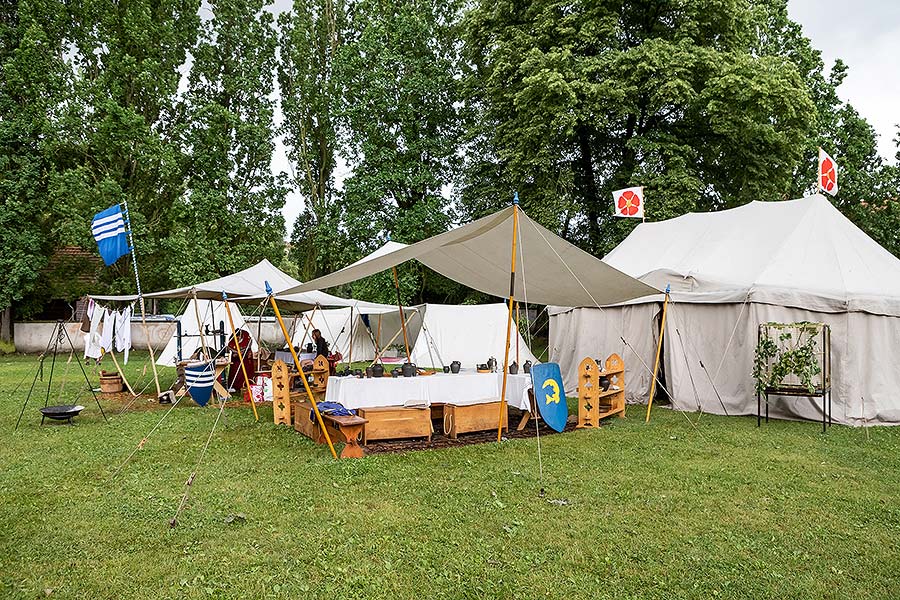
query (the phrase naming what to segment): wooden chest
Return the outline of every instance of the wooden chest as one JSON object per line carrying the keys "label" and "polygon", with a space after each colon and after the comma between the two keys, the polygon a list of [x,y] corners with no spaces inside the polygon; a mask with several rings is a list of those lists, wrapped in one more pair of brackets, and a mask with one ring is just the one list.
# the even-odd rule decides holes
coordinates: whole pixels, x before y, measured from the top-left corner
{"label": "wooden chest", "polygon": [[395,407],[378,407],[374,408],[362,408],[357,411],[359,416],[368,420],[363,431],[363,446],[371,440],[415,438],[420,437],[427,437],[430,441],[432,433],[431,414],[430,409]]}
{"label": "wooden chest", "polygon": [[[444,433],[452,439],[456,439],[459,434],[464,433],[497,429],[500,409],[500,401],[488,403],[465,405],[444,404],[443,412]],[[508,413],[504,411],[502,425],[506,430],[508,419]]]}

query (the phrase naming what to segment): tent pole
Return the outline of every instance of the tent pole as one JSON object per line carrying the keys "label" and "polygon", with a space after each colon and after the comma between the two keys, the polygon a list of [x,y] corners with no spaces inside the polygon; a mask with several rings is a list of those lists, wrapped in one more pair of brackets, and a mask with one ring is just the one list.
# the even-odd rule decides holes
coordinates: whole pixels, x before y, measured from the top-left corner
{"label": "tent pole", "polygon": [[333,457],[337,460],[337,455],[319,410],[316,399],[313,395],[301,366],[299,358],[288,335],[287,329],[282,318],[270,285],[266,281],[266,291],[271,302],[274,313],[286,340],[291,354],[308,398],[311,403],[319,425],[328,445]]}
{"label": "tent pole", "polygon": [[653,376],[651,384],[650,395],[648,401],[648,405],[645,422],[649,422],[652,405],[656,386],[658,371],[660,360],[668,306],[669,300],[669,287],[667,284],[663,309],[662,314],[658,344],[653,372]]}
{"label": "tent pole", "polygon": [[[195,289],[192,289],[192,294],[194,302],[194,309],[199,331],[199,336],[201,340],[201,347],[204,358],[209,360],[207,347],[203,330],[203,321],[200,316],[198,305],[198,301]],[[214,319],[214,311],[211,315],[211,319]]]}
{"label": "tent pole", "polygon": [[507,328],[501,391],[499,407],[497,441],[500,442],[502,438],[503,423],[503,419],[506,408],[505,394],[506,394],[509,365],[509,353],[511,342],[511,333],[513,318],[513,311],[515,288],[515,277],[516,255],[518,220],[518,196],[516,192],[513,203],[513,221],[512,244],[510,276],[510,289],[508,311]]}
{"label": "tent pole", "polygon": [[246,369],[243,358],[243,354],[240,348],[240,344],[236,332],[226,293],[223,291],[222,296],[228,318],[229,325],[232,333],[232,336],[240,362],[242,372],[244,376],[244,383],[250,400],[256,422],[260,420],[253,396],[248,375]]}
{"label": "tent pole", "polygon": [[[258,314],[258,321],[257,319],[258,330],[257,341],[260,346],[260,350],[262,350],[261,343],[261,331],[262,319],[264,314],[265,308],[268,302],[268,298],[267,296],[262,304],[262,308]],[[257,361],[256,372],[259,373],[261,369],[261,357],[262,353],[261,351],[257,353]]]}
{"label": "tent pole", "polygon": [[352,361],[353,339],[353,305],[350,308],[350,322],[349,343],[348,358],[348,362],[352,369]]}
{"label": "tent pole", "polygon": [[[387,347],[394,343],[394,342],[399,336],[401,332],[397,331],[394,335],[378,352],[375,358],[369,366],[374,366],[379,360],[382,356]],[[417,313],[414,311],[407,320],[407,325]]]}
{"label": "tent pole", "polygon": [[402,303],[397,269],[396,266],[392,268],[395,287],[397,298],[397,302],[399,310],[401,322],[401,327],[403,335],[407,359],[407,362],[411,362],[410,353],[406,325]]}
{"label": "tent pole", "polygon": [[[304,334],[298,347],[302,348],[309,333],[309,329],[313,326],[312,318],[320,307],[321,306],[317,304],[313,307],[312,314],[308,316],[304,314],[305,318],[307,319],[307,323],[305,327]],[[293,345],[292,339],[288,344]]]}
{"label": "tent pole", "polygon": [[516,364],[521,368],[520,355],[520,346],[519,342],[520,334],[520,306],[518,302],[516,302],[516,317],[515,321],[516,331]]}

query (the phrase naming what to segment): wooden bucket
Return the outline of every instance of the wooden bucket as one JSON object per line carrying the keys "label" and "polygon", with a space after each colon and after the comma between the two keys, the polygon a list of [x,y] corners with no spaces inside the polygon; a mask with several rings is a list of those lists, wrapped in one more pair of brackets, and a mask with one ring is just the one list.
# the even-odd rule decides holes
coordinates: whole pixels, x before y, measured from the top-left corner
{"label": "wooden bucket", "polygon": [[100,385],[101,393],[107,394],[120,393],[123,388],[123,381],[121,376],[116,372],[101,371],[100,378]]}

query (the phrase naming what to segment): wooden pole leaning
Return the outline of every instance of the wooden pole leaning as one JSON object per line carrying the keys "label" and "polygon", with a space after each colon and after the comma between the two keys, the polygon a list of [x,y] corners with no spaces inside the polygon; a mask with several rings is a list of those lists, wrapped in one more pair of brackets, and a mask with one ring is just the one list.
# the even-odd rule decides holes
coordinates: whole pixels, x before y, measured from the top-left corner
{"label": "wooden pole leaning", "polygon": [[108,353],[111,357],[115,366],[125,385],[132,397],[136,397],[137,396],[134,392],[123,371],[117,360],[114,352],[111,349]]}
{"label": "wooden pole leaning", "polygon": [[395,265],[392,269],[398,305],[405,348],[407,358],[407,362],[411,362],[410,355],[410,351],[406,326],[399,284],[399,279],[397,270]]}
{"label": "wooden pole leaning", "polygon": [[[394,335],[377,353],[375,357],[370,366],[374,366],[381,358],[387,347],[394,343],[395,339],[400,336],[400,331],[397,331]],[[407,318],[406,323],[408,324],[417,313],[418,312],[414,312]]]}
{"label": "wooden pole leaning", "polygon": [[242,351],[240,347],[240,343],[238,339],[226,293],[223,291],[222,296],[232,334],[232,338],[234,342],[240,363],[241,368],[244,378],[244,382],[254,415],[256,422],[260,421],[255,401],[250,386],[250,381],[247,373]]}
{"label": "wooden pole leaning", "polygon": [[667,313],[667,309],[670,297],[669,292],[670,288],[667,286],[665,294],[665,298],[663,308],[658,343],[655,360],[649,398],[648,399],[648,405],[645,422],[649,422],[652,405],[657,381],[658,371],[661,355]]}
{"label": "wooden pole leaning", "polygon": [[299,358],[292,344],[286,327],[282,318],[270,285],[266,281],[266,290],[274,312],[288,346],[308,398],[311,403],[319,425],[328,445],[333,457],[337,460],[337,455],[317,405],[317,402],[310,388],[301,366]]}
{"label": "wooden pole leaning", "polygon": [[502,441],[503,419],[506,408],[506,402],[505,398],[509,368],[509,356],[511,341],[511,333],[513,321],[513,316],[515,288],[515,276],[517,243],[518,221],[518,195],[516,194],[514,198],[513,211],[513,221],[512,244],[510,276],[510,291],[508,303],[508,314],[504,361],[499,408],[497,438],[498,442]]}

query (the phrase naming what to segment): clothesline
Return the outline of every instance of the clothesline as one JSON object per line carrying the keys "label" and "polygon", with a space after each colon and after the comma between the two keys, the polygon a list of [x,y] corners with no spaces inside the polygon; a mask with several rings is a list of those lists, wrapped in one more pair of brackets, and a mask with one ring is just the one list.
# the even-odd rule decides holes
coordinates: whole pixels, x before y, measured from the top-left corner
{"label": "clothesline", "polygon": [[122,353],[126,365],[131,347],[131,320],[134,302],[119,311],[96,303],[93,299],[89,299],[87,308],[82,321],[81,330],[84,335],[84,359],[90,359],[99,360],[103,354],[114,350]]}

